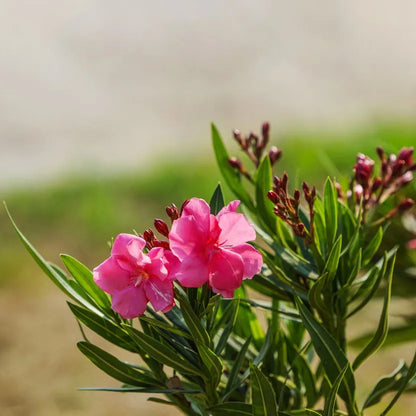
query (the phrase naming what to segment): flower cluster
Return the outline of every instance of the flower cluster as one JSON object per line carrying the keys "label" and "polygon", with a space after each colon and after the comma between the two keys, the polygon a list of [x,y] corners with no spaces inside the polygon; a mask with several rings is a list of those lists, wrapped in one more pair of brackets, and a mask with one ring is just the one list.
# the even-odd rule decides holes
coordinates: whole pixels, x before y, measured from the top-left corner
{"label": "flower cluster", "polygon": [[[354,173],[347,196],[349,199],[353,199],[358,203],[362,198],[362,202],[364,213],[368,208],[376,206],[411,182],[413,175],[413,171],[416,170],[416,163],[412,160],[413,148],[402,148],[397,155],[391,154],[387,156],[382,148],[378,146],[377,151],[381,163],[379,175],[373,177],[375,162],[370,158],[361,153],[357,155],[356,163],[353,169]],[[407,199],[401,203],[394,212],[402,211],[412,206]]]}
{"label": "flower cluster", "polygon": [[148,302],[152,305],[155,311],[168,311],[174,304],[173,281],[177,280],[183,287],[198,287],[207,283],[214,293],[220,293],[223,297],[232,298],[235,289],[241,286],[242,280],[251,278],[261,270],[262,256],[254,247],[246,243],[255,239],[255,231],[242,214],[236,212],[240,201],[233,201],[222,209],[216,216],[210,213],[210,206],[203,199],[193,198],[184,204],[180,214],[174,204],[166,209],[172,221],[171,231],[163,220],[156,219],[154,223],[156,230],[169,240],[164,242],[157,238],[151,229],[146,230],[142,236],[120,234],[114,241],[110,257],[93,270],[94,280],[101,289],[112,295],[112,308],[125,318],[133,318],[144,313]]}

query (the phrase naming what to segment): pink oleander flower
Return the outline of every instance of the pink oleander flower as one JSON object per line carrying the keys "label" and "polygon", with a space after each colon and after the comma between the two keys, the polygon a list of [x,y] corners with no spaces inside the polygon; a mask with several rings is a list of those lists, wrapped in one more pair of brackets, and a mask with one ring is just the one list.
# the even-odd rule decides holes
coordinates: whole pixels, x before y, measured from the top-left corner
{"label": "pink oleander flower", "polygon": [[169,237],[171,251],[181,262],[179,269],[174,277],[185,287],[199,287],[208,281],[215,294],[219,293],[224,297],[229,298],[233,296],[234,290],[241,286],[242,280],[252,278],[255,274],[260,272],[263,261],[260,253],[246,242],[256,239],[255,231],[242,214],[236,212],[240,201],[233,201],[225,207],[215,216],[211,214],[209,205],[202,199],[192,198],[185,206],[180,217],[173,222]]}
{"label": "pink oleander flower", "polygon": [[123,318],[131,319],[143,314],[149,301],[156,311],[168,311],[174,304],[173,285],[170,272],[177,264],[177,260],[171,252],[160,247],[153,248],[146,254],[142,252],[146,244],[145,239],[129,234],[119,234],[115,240],[112,248],[110,257],[94,269],[93,274],[94,281],[104,291],[112,295],[112,309],[119,313]]}

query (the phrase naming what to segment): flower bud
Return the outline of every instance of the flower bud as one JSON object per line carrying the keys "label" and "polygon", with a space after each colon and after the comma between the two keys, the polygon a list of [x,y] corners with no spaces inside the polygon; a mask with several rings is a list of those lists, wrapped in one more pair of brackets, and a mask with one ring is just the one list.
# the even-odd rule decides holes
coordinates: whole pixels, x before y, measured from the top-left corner
{"label": "flower bud", "polygon": [[228,159],[228,163],[229,163],[231,167],[238,169],[240,171],[242,171],[242,164],[241,160],[235,157],[231,157]]}
{"label": "flower bud", "polygon": [[269,151],[268,155],[272,166],[280,159],[282,154],[282,150],[279,150],[276,146],[272,146]]}
{"label": "flower bud", "polygon": [[377,153],[379,157],[382,162],[385,160],[385,155],[384,151],[382,147],[378,146],[376,149]]}
{"label": "flower bud", "polygon": [[268,199],[275,204],[277,204],[280,200],[276,192],[272,191],[269,191],[267,194]]}
{"label": "flower bud", "polygon": [[297,188],[294,192],[294,199],[297,201],[299,201],[300,197],[300,192]]}
{"label": "flower bud", "polygon": [[413,147],[410,147],[406,148],[402,148],[398,154],[397,157],[398,160],[400,160],[404,161],[406,166],[407,166],[411,165],[412,161]]}
{"label": "flower bud", "polygon": [[412,208],[414,204],[414,202],[412,199],[408,198],[404,200],[399,204],[398,208],[400,212],[404,212]]}
{"label": "flower bud", "polygon": [[372,174],[374,166],[374,161],[368,157],[363,154],[359,153],[357,156],[357,161],[355,167],[354,165],[355,178],[358,183],[366,188],[368,186],[368,182]]}
{"label": "flower bud", "polygon": [[179,218],[179,213],[178,208],[174,205],[176,204],[171,204],[170,206],[166,207],[166,212],[169,217],[170,218],[172,222],[177,219]]}
{"label": "flower bud", "polygon": [[160,219],[155,219],[154,221],[154,225],[157,231],[161,234],[166,237],[168,237],[169,233],[169,229],[165,221],[164,221]]}
{"label": "flower bud", "polygon": [[262,125],[262,145],[264,149],[269,141],[270,124],[268,122],[264,122]]}

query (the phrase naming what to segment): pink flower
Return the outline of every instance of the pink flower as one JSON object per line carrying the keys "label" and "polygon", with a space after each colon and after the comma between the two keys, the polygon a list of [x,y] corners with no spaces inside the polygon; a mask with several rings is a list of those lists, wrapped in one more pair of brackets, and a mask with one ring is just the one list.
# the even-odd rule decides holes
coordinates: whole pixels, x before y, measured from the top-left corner
{"label": "pink flower", "polygon": [[179,269],[175,276],[184,287],[199,287],[208,281],[214,292],[226,297],[232,297],[234,290],[241,286],[242,280],[251,278],[260,271],[263,261],[260,253],[246,242],[255,239],[256,235],[254,229],[248,222],[243,215],[236,212],[240,201],[233,201],[219,212],[217,216],[211,215],[209,205],[202,199],[192,198],[184,208],[181,217],[174,221],[169,236],[171,252],[178,257],[181,262]]}
{"label": "pink flower", "polygon": [[156,311],[168,311],[174,304],[173,286],[169,271],[176,265],[177,261],[171,252],[159,247],[151,249],[146,255],[142,251],[146,244],[145,239],[129,234],[119,234],[115,240],[112,248],[110,257],[93,270],[93,277],[95,282],[104,291],[112,295],[112,309],[119,313],[122,317],[131,319],[143,314],[149,301]]}

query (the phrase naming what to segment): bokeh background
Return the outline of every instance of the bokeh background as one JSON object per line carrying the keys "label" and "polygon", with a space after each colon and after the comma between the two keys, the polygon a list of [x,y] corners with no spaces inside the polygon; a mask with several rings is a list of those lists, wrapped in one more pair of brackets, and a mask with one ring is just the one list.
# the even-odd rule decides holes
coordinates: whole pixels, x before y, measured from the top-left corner
{"label": "bokeh background", "polygon": [[[230,134],[236,126],[244,132],[257,131],[264,120],[271,121],[273,142],[284,151],[284,159],[276,168],[277,175],[286,169],[295,183],[305,179],[320,184],[327,174],[341,178],[351,171],[357,151],[364,151],[374,158],[376,144],[394,152],[404,145],[416,145],[416,53],[415,3],[408,0],[368,2],[287,2],[278,0],[218,1],[93,1],[0,1],[0,192],[21,228],[46,258],[59,263],[59,252],[70,253],[92,268],[108,255],[107,241],[121,232],[141,231],[164,213],[164,206],[192,196],[209,197],[219,179],[210,145],[209,122],[216,122],[233,153],[237,153]],[[75,345],[81,334],[60,292],[43,276],[21,246],[1,208],[0,217],[0,413],[4,416],[150,414],[165,414],[169,410],[147,401],[145,396],[76,391],[77,387],[115,385],[79,353]],[[381,352],[381,358],[363,366],[363,395],[378,377],[393,370],[399,357],[409,358],[415,345]],[[407,396],[395,415],[416,413],[416,399]],[[377,320],[377,307],[360,318],[368,330]],[[401,307],[414,312],[416,304],[411,297]]]}

